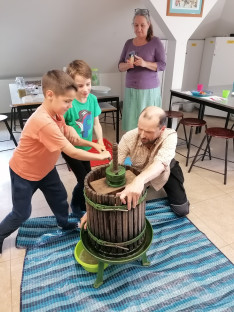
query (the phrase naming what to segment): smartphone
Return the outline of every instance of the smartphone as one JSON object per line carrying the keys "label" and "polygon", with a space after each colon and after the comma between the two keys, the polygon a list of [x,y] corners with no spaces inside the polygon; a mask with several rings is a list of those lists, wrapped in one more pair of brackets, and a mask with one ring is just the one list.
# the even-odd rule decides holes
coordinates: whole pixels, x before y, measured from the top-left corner
{"label": "smartphone", "polygon": [[131,64],[132,63],[133,64],[135,59],[135,55],[137,55],[135,51],[131,51],[129,54],[129,58],[128,58]]}

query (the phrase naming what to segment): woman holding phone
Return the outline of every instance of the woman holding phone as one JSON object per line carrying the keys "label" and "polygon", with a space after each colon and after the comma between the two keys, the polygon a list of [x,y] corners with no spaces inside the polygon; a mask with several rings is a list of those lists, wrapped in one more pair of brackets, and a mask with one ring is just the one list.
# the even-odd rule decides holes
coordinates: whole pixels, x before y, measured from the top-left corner
{"label": "woman holding phone", "polygon": [[148,106],[156,106],[161,107],[162,103],[161,102],[160,81],[158,75],[158,71],[164,71],[166,66],[165,57],[165,51],[160,39],[153,35],[153,30],[148,9],[135,9],[135,12],[133,22],[135,37],[127,40],[124,46],[118,65],[119,70],[122,72],[127,71],[126,75],[125,90],[123,108],[123,130],[128,131],[137,127],[137,122],[140,114],[143,109]]}

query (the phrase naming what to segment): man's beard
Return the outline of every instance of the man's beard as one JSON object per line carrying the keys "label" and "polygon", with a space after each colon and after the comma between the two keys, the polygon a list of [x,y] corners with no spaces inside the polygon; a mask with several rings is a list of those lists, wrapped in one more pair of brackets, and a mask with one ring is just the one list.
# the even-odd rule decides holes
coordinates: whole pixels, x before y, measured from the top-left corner
{"label": "man's beard", "polygon": [[157,139],[152,140],[144,139],[146,140],[142,139],[144,140],[141,139],[142,144],[148,146],[150,146],[154,144],[156,140]]}

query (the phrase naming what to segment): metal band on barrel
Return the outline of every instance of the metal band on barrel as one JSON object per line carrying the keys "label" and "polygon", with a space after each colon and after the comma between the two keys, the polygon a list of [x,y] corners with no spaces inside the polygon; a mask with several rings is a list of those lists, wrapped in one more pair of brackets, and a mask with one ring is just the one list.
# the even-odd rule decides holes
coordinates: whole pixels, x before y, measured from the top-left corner
{"label": "metal band on barrel", "polygon": [[[94,208],[98,210],[105,211],[114,211],[112,210],[121,211],[128,211],[127,205],[116,206],[112,206],[95,203],[89,199],[84,190],[84,196],[87,203]],[[145,192],[139,199],[138,204],[142,203],[146,198],[147,194],[147,190],[145,190]]]}
{"label": "metal band on barrel", "polygon": [[125,247],[124,246],[132,244],[136,242],[145,234],[146,228],[146,223],[144,227],[144,228],[140,234],[136,237],[128,241],[115,243],[101,240],[102,239],[99,239],[95,236],[93,235],[88,226],[87,224],[87,228],[88,234],[89,235],[91,239],[100,245],[108,247],[113,247],[122,249],[127,250],[129,250],[129,248]]}

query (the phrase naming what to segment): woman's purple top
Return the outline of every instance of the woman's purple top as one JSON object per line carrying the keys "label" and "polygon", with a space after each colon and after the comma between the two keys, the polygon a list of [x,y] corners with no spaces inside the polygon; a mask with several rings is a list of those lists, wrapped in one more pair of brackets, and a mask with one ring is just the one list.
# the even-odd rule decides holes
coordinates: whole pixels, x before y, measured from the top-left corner
{"label": "woman's purple top", "polygon": [[133,39],[129,39],[125,44],[120,58],[119,63],[126,62],[131,52],[135,52],[136,55],[142,57],[144,61],[153,62],[157,62],[157,72],[143,67],[137,66],[131,69],[127,70],[125,86],[128,88],[143,89],[151,89],[160,86],[160,81],[158,75],[158,71],[164,71],[166,66],[165,57],[165,50],[162,44],[160,39],[154,36],[151,40],[144,45],[140,46],[135,46],[133,43]]}

